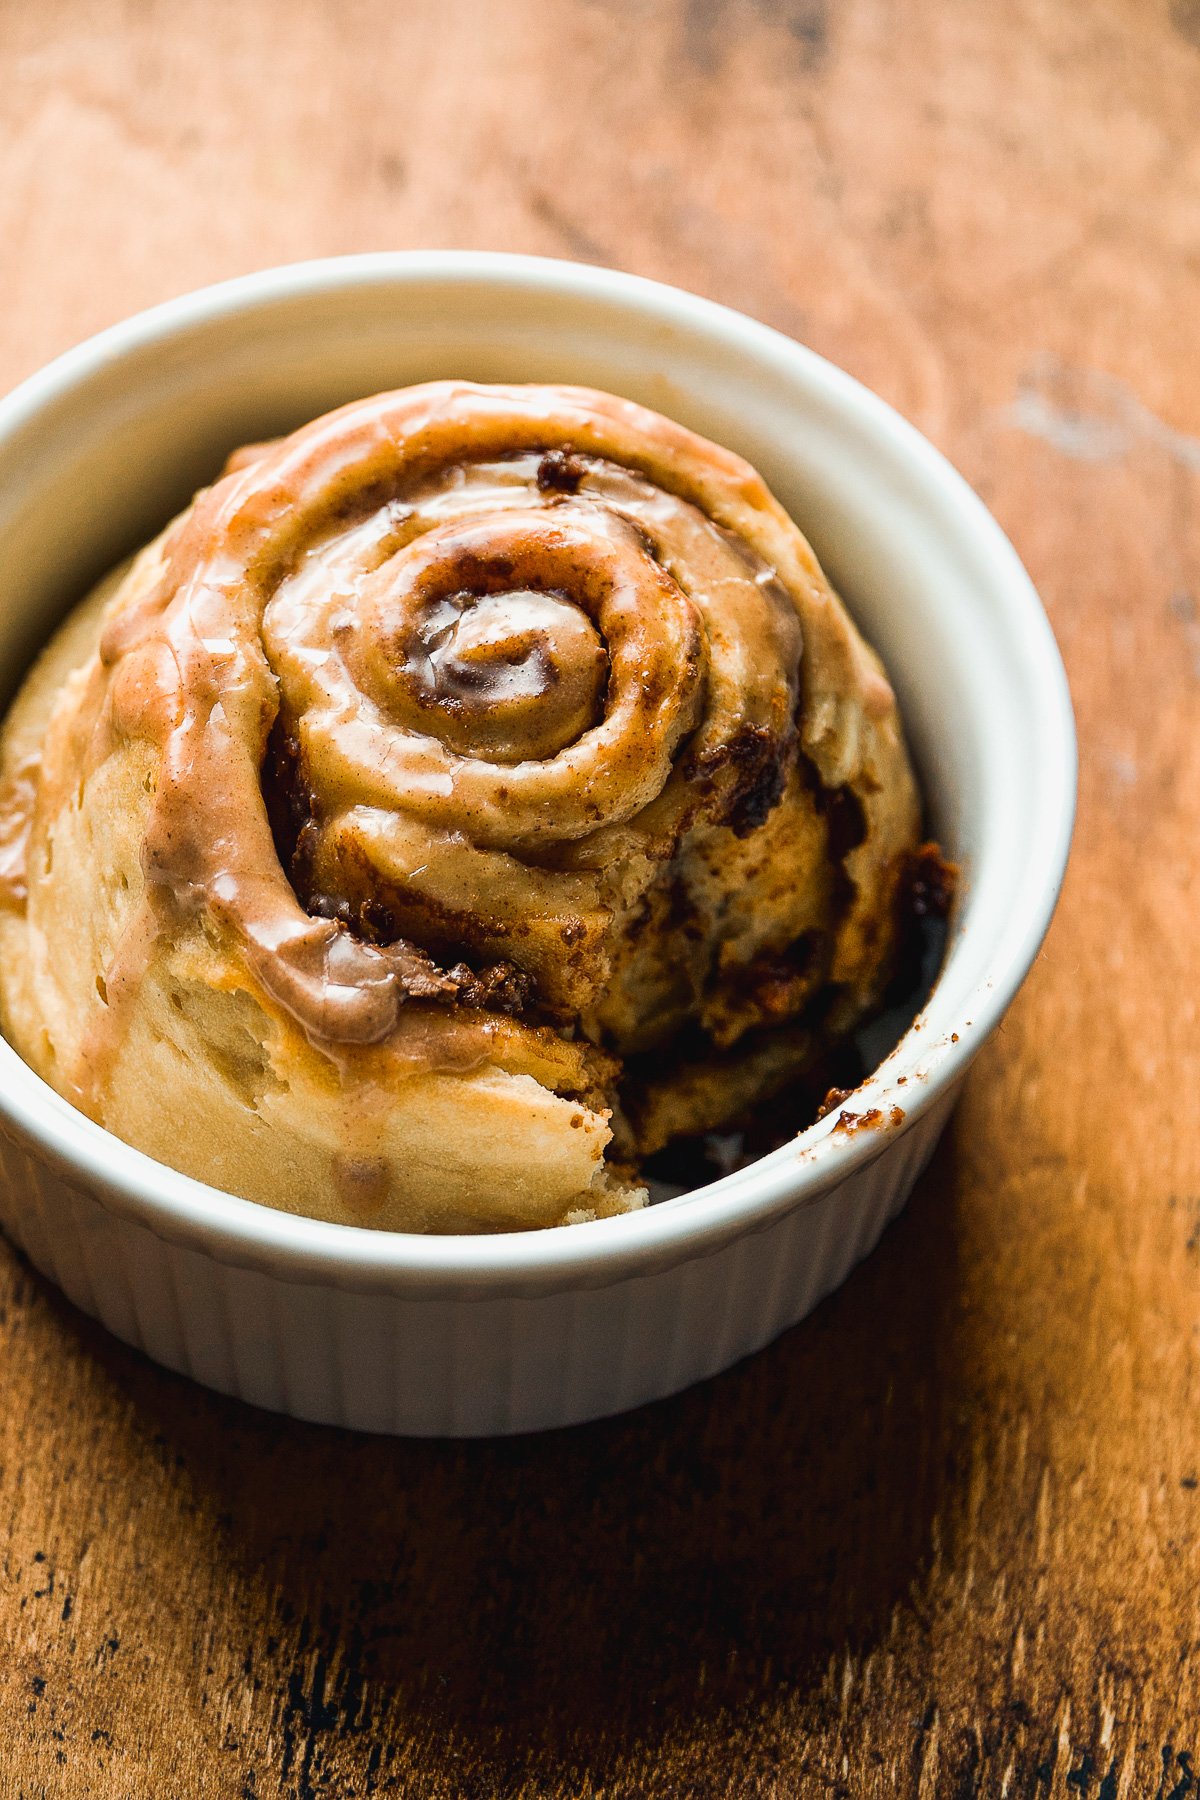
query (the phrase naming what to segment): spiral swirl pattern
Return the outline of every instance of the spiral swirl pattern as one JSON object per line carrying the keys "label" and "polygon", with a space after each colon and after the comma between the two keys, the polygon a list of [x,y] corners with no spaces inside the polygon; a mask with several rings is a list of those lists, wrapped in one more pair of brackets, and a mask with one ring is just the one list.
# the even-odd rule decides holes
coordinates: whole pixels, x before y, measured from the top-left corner
{"label": "spiral swirl pattern", "polygon": [[[102,1008],[74,1060],[105,1085],[97,1034],[119,1035],[161,938],[198,933],[226,959],[208,987],[252,992],[278,1031],[337,1069],[343,1090],[369,1067],[457,1077],[500,1071],[576,1101],[627,1158],[668,1132],[617,1098],[621,1061],[698,1034],[725,1057],[745,1043],[757,1068],[768,1029],[808,1045],[814,1004],[846,1024],[876,999],[891,955],[887,910],[899,858],[916,838],[917,804],[890,689],[796,529],[746,463],[643,408],[590,390],[435,383],[353,404],[278,442],[249,449],[136,564],[108,612],[94,657],[48,737],[31,843],[48,845],[72,757],[94,774],[134,746],[145,774],[137,828],[143,901],[105,934]],[[709,1098],[682,1108],[682,1127],[713,1121]]]}

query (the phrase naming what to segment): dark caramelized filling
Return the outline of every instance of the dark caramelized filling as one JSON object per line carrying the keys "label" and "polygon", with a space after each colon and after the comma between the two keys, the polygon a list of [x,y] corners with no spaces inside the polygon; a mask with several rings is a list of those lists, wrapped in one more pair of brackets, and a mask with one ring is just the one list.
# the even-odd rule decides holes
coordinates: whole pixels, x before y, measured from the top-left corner
{"label": "dark caramelized filling", "polygon": [[[797,1023],[814,1031],[820,1047],[810,1066],[796,1079],[728,1123],[722,1130],[674,1140],[644,1162],[643,1171],[655,1199],[707,1184],[781,1147],[830,1112],[840,1109],[907,1032],[926,1004],[944,958],[949,918],[959,878],[958,866],[946,860],[937,844],[929,840],[906,858],[896,889],[897,948],[892,978],[881,1010],[847,1038],[821,1037],[822,1025],[837,992],[827,984],[814,998]],[[722,1060],[702,1032],[694,1032],[675,1050],[681,1061]],[[852,821],[853,813],[833,797],[833,815]],[[625,1071],[632,1094],[639,1072],[634,1062]],[[745,1039],[736,1054],[752,1047],[753,1038]],[[649,1065],[640,1072],[643,1080],[652,1074]],[[662,1074],[661,1058],[652,1072]]]}
{"label": "dark caramelized filling", "polygon": [[279,716],[272,727],[261,772],[262,791],[278,858],[302,906],[312,917],[332,920],[363,942],[377,946],[403,946],[406,953],[405,985],[410,997],[533,1019],[538,1015],[530,976],[509,962],[499,961],[475,968],[460,955],[448,967],[438,963],[423,946],[405,938],[395,909],[379,898],[356,901],[318,891],[313,881],[312,848],[317,829],[316,797],[305,778],[299,741]]}

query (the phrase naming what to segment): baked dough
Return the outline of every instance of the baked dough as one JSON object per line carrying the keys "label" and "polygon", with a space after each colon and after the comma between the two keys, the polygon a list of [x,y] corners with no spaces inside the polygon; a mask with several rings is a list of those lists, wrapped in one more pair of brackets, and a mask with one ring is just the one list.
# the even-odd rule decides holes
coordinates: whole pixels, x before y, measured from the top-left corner
{"label": "baked dough", "polygon": [[123,1139],[172,1166],[255,1202],[336,1221],[415,1231],[506,1230],[605,1215],[644,1203],[638,1160],[678,1131],[706,1130],[788,1078],[879,1004],[895,952],[897,882],[918,837],[919,804],[891,686],[794,525],[747,463],[651,411],[590,389],[441,382],[370,398],[233,458],[224,476],[70,618],[26,679],[0,746],[0,1017],[13,1046],[58,1091]]}

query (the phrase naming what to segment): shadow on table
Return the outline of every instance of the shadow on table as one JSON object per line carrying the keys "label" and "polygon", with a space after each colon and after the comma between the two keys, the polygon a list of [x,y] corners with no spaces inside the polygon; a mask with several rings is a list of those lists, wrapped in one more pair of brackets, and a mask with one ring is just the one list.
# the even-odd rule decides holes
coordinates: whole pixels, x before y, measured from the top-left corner
{"label": "shadow on table", "polygon": [[958,1154],[952,1129],[903,1217],[840,1292],[775,1345],[721,1378],[625,1418],[540,1437],[462,1444],[365,1438],[264,1415],[163,1374],[81,1322],[110,1374],[182,1467],[200,1504],[193,1521],[230,1580],[260,1595],[261,1642],[250,1650],[255,1676],[279,1695],[287,1757],[317,1771],[327,1756],[385,1773],[392,1747],[420,1740],[422,1768],[453,1770],[461,1793],[473,1768],[510,1784],[568,1766],[594,1775],[688,1739],[692,1720],[744,1722],[783,1688],[802,1699],[825,1681],[840,1682],[840,1658],[877,1646],[930,1556],[932,1519],[962,1475],[945,1463],[960,1360],[955,1202]]}

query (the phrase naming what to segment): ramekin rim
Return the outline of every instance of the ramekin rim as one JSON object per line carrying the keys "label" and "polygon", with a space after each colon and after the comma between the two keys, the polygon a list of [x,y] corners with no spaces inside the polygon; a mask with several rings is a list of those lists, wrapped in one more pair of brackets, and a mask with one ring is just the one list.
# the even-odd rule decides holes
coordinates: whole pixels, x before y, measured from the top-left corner
{"label": "ramekin rim", "polygon": [[192,328],[291,299],[354,287],[436,281],[521,286],[576,299],[612,301],[678,325],[693,325],[761,362],[783,359],[897,457],[988,556],[1012,614],[1010,637],[1019,630],[1049,750],[1040,791],[1044,864],[1039,882],[1029,879],[1027,907],[985,961],[991,972],[978,982],[947,1029],[924,1041],[921,1018],[855,1092],[851,1106],[860,1118],[881,1114],[879,1126],[848,1130],[834,1114],[751,1166],[681,1197],[634,1213],[550,1230],[430,1236],[335,1224],[275,1210],[214,1189],[138,1151],[78,1112],[44,1083],[0,1036],[0,1120],[78,1186],[171,1241],[190,1243],[221,1260],[353,1288],[356,1277],[373,1289],[391,1278],[399,1285],[603,1285],[643,1267],[692,1259],[828,1193],[887,1148],[953,1088],[1016,994],[1044,939],[1064,877],[1074,819],[1077,755],[1069,688],[1052,629],[1029,577],[1002,529],[962,476],[916,428],[847,372],[773,328],[701,296],[619,270],[555,259],[499,252],[419,250],[365,253],[280,265],[194,290],[122,320],[63,353],[0,400],[0,440],[110,363]]}

